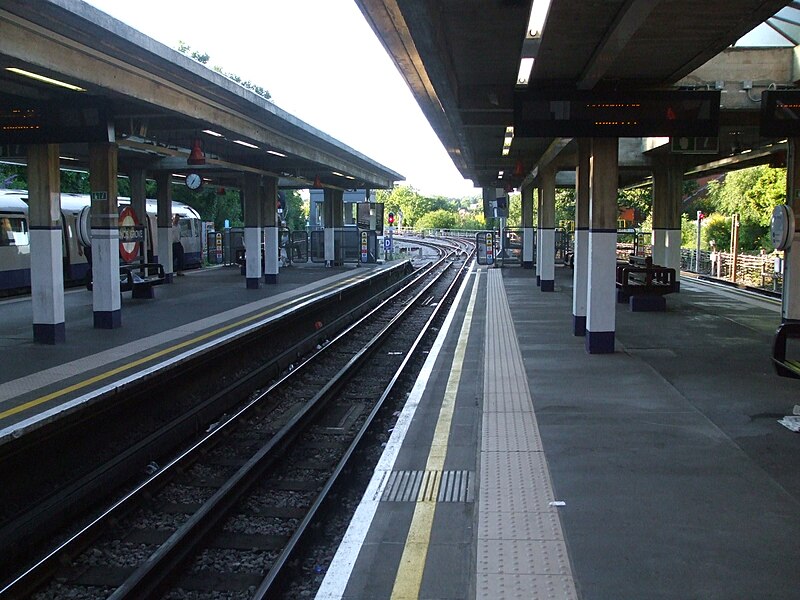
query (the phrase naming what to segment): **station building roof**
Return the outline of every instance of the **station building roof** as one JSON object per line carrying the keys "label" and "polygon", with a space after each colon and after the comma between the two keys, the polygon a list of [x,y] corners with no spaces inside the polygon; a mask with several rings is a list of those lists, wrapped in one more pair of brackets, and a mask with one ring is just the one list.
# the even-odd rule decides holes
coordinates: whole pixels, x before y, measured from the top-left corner
{"label": "station building roof", "polygon": [[[62,166],[87,167],[87,141],[103,141],[108,135],[106,122],[113,124],[114,140],[119,144],[120,170],[132,167],[180,172],[197,171],[217,185],[235,185],[244,170],[280,177],[280,187],[309,188],[316,182],[330,188],[389,188],[404,177],[297,118],[252,91],[79,0],[7,0],[0,7],[0,106],[5,124],[0,130],[0,161],[24,158],[26,137],[15,129],[14,110],[33,110],[45,115],[51,132],[46,141],[61,143]],[[194,144],[200,145],[206,160],[205,165],[186,165]],[[30,78],[30,74],[48,77],[50,81]]]}

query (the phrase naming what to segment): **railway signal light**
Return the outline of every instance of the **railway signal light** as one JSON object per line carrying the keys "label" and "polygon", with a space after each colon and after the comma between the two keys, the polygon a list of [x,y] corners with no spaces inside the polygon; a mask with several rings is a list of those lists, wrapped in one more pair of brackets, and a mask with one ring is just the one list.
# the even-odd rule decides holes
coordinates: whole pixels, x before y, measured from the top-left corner
{"label": "railway signal light", "polygon": [[387,218],[388,223],[390,226],[394,225],[395,219],[395,215],[393,212],[389,212]]}

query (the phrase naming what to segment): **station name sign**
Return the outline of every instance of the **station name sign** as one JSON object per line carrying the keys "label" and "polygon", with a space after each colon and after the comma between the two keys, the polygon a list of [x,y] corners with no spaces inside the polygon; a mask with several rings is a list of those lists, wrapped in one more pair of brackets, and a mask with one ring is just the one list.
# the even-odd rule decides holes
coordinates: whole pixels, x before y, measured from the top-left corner
{"label": "station name sign", "polygon": [[514,135],[525,137],[636,137],[665,136],[714,137],[718,135],[720,98],[720,91],[682,91],[603,92],[566,90],[556,91],[526,90],[515,94],[514,119]]}
{"label": "station name sign", "polygon": [[761,93],[760,135],[766,137],[793,137],[800,136],[800,90],[768,90]]}
{"label": "station name sign", "polygon": [[106,108],[100,105],[77,103],[38,102],[26,100],[21,102],[0,101],[0,144],[68,143],[73,142],[114,142],[113,128],[110,124]]}

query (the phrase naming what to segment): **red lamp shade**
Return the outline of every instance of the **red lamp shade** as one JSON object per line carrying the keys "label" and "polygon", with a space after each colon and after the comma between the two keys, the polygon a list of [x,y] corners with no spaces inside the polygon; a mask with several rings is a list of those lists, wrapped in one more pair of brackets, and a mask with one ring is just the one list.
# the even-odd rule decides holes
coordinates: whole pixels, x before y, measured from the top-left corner
{"label": "red lamp shade", "polygon": [[189,157],[187,160],[187,164],[192,165],[204,165],[206,161],[201,147],[201,141],[199,138],[195,138],[193,144]]}
{"label": "red lamp shade", "polygon": [[315,189],[321,188],[322,186],[322,184],[319,175],[315,176],[315,177],[313,185]]}
{"label": "red lamp shade", "polygon": [[525,171],[523,163],[520,159],[518,159],[515,164],[513,175],[516,177],[522,177],[525,175]]}

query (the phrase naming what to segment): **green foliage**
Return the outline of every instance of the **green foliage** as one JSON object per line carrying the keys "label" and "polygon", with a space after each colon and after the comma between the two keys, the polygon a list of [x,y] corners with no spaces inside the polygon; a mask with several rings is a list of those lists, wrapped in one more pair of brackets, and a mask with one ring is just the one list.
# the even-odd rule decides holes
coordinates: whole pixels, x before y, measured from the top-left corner
{"label": "green foliage", "polygon": [[243,227],[243,216],[242,205],[239,193],[235,191],[225,190],[225,194],[217,194],[217,188],[204,187],[197,191],[192,191],[184,186],[173,186],[173,200],[185,203],[197,210],[202,220],[214,222],[216,231],[221,231],[224,226],[224,221],[228,218],[232,227]]}
{"label": "green foliage", "polygon": [[0,189],[27,189],[27,170],[25,166],[21,166],[8,164],[0,164]]}
{"label": "green foliage", "polygon": [[433,211],[425,213],[416,220],[414,226],[416,230],[433,229],[456,229],[458,225],[457,213],[443,209],[437,209]]}
{"label": "green foliage", "polygon": [[283,216],[287,226],[291,231],[304,230],[306,227],[307,212],[305,204],[297,191],[293,190],[284,190],[283,192],[287,208]]}
{"label": "green foliage", "polygon": [[[786,198],[786,169],[776,169],[765,166],[758,166],[728,173],[723,181],[713,181],[709,183],[707,201],[708,207],[728,217],[738,213],[740,217],[740,228],[739,247],[741,252],[756,252],[762,247],[771,250],[772,246],[769,241],[768,230],[772,212],[775,206],[784,202]],[[718,248],[727,249],[718,242]]]}
{"label": "green foliage", "polygon": [[[214,66],[212,70],[230,79],[243,87],[252,91],[256,94],[268,100],[271,98],[271,95],[266,89],[247,80],[243,80],[241,77],[233,73],[226,72],[221,66]],[[192,49],[189,45],[182,41],[179,41],[177,50],[206,66],[210,59],[210,55],[206,52],[201,53]]]}
{"label": "green foliage", "polygon": [[506,223],[509,228],[522,228],[522,198],[520,193],[514,193],[508,195],[508,215]]}
{"label": "green foliage", "polygon": [[555,218],[556,226],[561,221],[575,221],[575,189],[560,188],[555,190]]}
{"label": "green foliage", "polygon": [[[703,249],[710,249],[710,241],[713,240],[718,251],[726,251],[730,248],[731,234],[731,219],[718,213],[713,213],[704,219],[701,244]],[[693,226],[696,227],[696,221],[693,221]],[[694,244],[694,235],[692,242]]]}
{"label": "green foliage", "polygon": [[682,247],[694,248],[696,245],[696,221],[690,221],[686,214],[681,214],[681,243]]}
{"label": "green foliage", "polygon": [[618,194],[618,206],[625,208],[634,208],[638,219],[643,220],[649,216],[652,208],[652,185],[646,187],[624,190],[620,190]]}
{"label": "green foliage", "polygon": [[[453,199],[440,196],[434,197],[425,197],[411,186],[399,185],[390,190],[377,190],[376,195],[377,202],[384,202],[384,215],[391,211],[401,216],[401,226],[419,229],[424,229],[429,227],[440,228],[478,229],[486,227],[482,210],[482,199],[474,197]],[[445,224],[430,225],[432,218],[438,223],[445,223],[443,218],[440,211],[447,213],[452,217]],[[437,213],[437,216],[420,221],[424,217],[431,213]]]}

